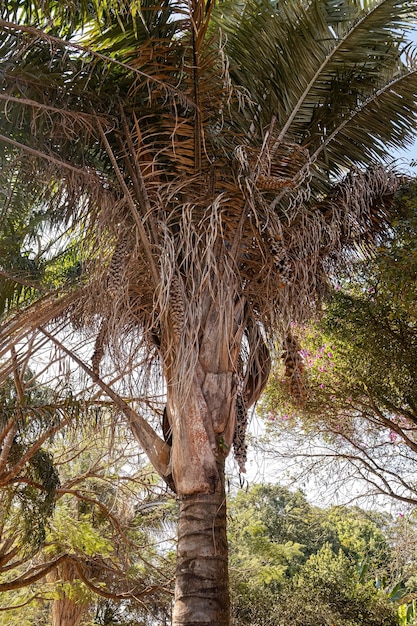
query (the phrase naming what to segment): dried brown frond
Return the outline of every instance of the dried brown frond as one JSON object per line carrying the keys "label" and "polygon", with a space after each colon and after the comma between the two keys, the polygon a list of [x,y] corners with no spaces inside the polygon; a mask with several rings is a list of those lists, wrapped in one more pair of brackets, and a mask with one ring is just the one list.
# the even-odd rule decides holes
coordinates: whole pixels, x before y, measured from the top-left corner
{"label": "dried brown frond", "polygon": [[301,405],[305,402],[307,394],[304,371],[304,365],[301,353],[301,346],[297,337],[290,333],[285,338],[283,344],[283,353],[281,358],[283,359],[285,376],[287,380],[288,388],[290,394],[297,404]]}
{"label": "dried brown frond", "polygon": [[[84,272],[86,284],[79,289],[68,313],[73,324],[97,337],[92,356],[96,372],[104,349],[126,371],[141,353],[144,360],[160,366],[168,386],[186,399],[199,360],[208,356],[200,354],[202,338],[213,315],[224,345],[221,349],[230,357],[230,371],[236,374],[238,356],[244,361],[242,399],[248,408],[257,398],[269,372],[269,349],[267,338],[277,333],[284,337],[291,321],[301,321],[315,309],[327,285],[328,268],[344,259],[346,249],[371,244],[388,222],[389,202],[402,180],[382,167],[366,172],[354,170],[329,193],[330,181],[312,185],[324,172],[311,148],[285,133],[274,118],[260,128],[256,113],[257,104],[243,87],[232,87],[224,38],[213,32],[207,35],[209,13],[203,10],[204,3],[194,2],[184,9],[184,31],[177,38],[144,37],[140,44],[122,49],[118,59],[77,44],[67,44],[75,53],[71,61],[88,84],[98,67],[106,74],[115,63],[126,82],[120,98],[105,92],[84,99],[74,86],[74,97],[61,100],[62,110],[47,103],[36,82],[22,76],[23,91],[18,96],[12,76],[7,86],[10,107],[20,97],[24,124],[34,130],[35,141],[30,147],[11,142],[16,159],[27,153],[42,177],[62,187],[61,200],[68,215],[82,216],[86,262]],[[0,21],[0,27],[18,34],[22,57],[27,61],[27,44],[38,38],[42,52],[49,46],[61,51],[64,43],[28,27],[13,27]],[[72,144],[77,132],[90,149],[88,158]],[[46,134],[58,142],[42,143],[41,122],[45,124]],[[51,93],[58,93],[56,84],[51,80]],[[99,89],[104,89],[107,81],[99,79]]]}

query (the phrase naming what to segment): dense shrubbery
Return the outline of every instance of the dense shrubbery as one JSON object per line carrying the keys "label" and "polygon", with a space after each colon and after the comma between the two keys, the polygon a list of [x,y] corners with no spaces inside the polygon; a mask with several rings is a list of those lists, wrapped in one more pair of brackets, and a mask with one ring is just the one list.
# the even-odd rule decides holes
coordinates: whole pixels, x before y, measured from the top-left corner
{"label": "dense shrubbery", "polygon": [[333,507],[326,509],[311,506],[300,491],[294,493],[275,485],[258,485],[230,500],[231,573],[234,625],[239,626],[294,626],[393,626],[399,623],[397,601],[408,602],[413,582],[407,588],[406,571],[397,569],[398,557],[394,543],[388,539],[402,520],[393,520],[389,515],[368,513],[356,507]]}

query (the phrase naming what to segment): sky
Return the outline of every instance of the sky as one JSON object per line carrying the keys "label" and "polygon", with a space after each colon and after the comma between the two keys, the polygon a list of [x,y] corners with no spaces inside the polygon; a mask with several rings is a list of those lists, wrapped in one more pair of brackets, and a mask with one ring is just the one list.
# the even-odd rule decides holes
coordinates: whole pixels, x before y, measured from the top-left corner
{"label": "sky", "polygon": [[393,152],[392,155],[393,159],[399,159],[399,163],[403,166],[406,171],[411,170],[417,176],[417,165],[410,169],[410,162],[413,161],[417,162],[417,127],[416,129],[416,138],[413,144],[397,152]]}

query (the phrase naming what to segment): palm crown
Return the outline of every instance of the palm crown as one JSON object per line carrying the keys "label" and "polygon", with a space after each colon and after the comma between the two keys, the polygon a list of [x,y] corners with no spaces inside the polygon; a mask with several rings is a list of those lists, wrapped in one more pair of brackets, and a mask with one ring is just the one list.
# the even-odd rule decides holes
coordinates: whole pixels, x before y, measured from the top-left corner
{"label": "palm crown", "polygon": [[[151,356],[161,346],[166,377],[172,385],[184,389],[201,350],[201,339],[214,298],[224,343],[223,350],[246,362],[247,402],[252,403],[263,385],[268,362],[263,335],[307,314],[326,283],[329,267],[347,244],[373,237],[386,223],[388,203],[400,180],[378,166],[367,172],[359,170],[411,139],[416,112],[415,97],[417,82],[412,51],[404,44],[404,34],[412,26],[413,2],[391,0],[363,3],[352,1],[258,1],[247,3],[161,3],[109,2],[92,7],[87,3],[18,2],[3,9],[1,18],[3,130],[3,182],[30,188],[35,179],[43,206],[50,205],[57,219],[84,224],[84,277],[89,281],[72,310],[72,319],[96,327],[97,313],[103,320],[92,361],[97,370],[106,343],[137,326]],[[12,201],[22,203],[21,195],[11,194]]]}
{"label": "palm crown", "polygon": [[[287,331],[290,322],[308,315],[325,288],[329,272],[350,246],[370,244],[389,222],[390,202],[402,179],[382,165],[392,147],[402,146],[412,138],[417,114],[417,78],[413,53],[405,41],[416,15],[414,0],[272,0],[162,2],[113,0],[75,1],[20,0],[3,3],[0,13],[1,188],[6,199],[3,212],[9,216],[25,207],[29,226],[33,206],[66,233],[63,241],[76,240],[81,271],[75,283],[68,279],[29,308],[10,316],[0,331],[0,356],[28,333],[64,313],[77,326],[93,329],[96,338],[89,375],[118,403],[157,470],[183,497],[215,492],[217,498],[202,511],[203,519],[213,504],[213,520],[224,514],[224,494],[216,488],[222,481],[222,460],[234,442],[241,467],[245,459],[244,433],[247,408],[257,400],[269,373],[272,338]],[[151,427],[100,378],[100,363],[108,346],[126,369],[138,361],[160,364],[166,384],[167,403],[164,415],[168,445],[163,444]],[[5,279],[23,282],[10,263]],[[224,566],[221,555],[212,580],[222,579]],[[179,565],[177,585],[181,589],[186,569]],[[205,623],[227,623],[227,617],[211,617]],[[5,377],[15,366],[9,362],[1,370]],[[227,615],[227,601],[222,599],[220,612]],[[215,596],[225,599],[224,589]]]}

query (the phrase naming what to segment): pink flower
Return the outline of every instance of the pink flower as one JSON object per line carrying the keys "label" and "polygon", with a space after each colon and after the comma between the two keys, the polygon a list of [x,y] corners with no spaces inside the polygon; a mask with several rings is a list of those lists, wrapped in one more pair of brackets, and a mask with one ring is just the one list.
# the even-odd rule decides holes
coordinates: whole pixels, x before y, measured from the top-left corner
{"label": "pink flower", "polygon": [[323,390],[325,386],[322,382],[320,385],[321,390],[322,388]]}

